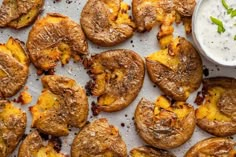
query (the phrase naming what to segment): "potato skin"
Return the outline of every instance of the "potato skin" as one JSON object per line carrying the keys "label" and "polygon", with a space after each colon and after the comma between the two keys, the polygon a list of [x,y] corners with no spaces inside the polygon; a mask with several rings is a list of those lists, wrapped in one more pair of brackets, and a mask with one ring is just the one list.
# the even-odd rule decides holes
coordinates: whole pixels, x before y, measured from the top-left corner
{"label": "potato skin", "polygon": [[[29,10],[16,19],[11,21],[11,22],[7,24],[7,26],[12,28],[15,29],[20,29],[28,26],[34,23],[40,13],[42,12],[44,4],[44,0],[37,0],[35,1],[35,0],[33,1],[34,3]],[[20,4],[19,8],[23,10],[24,8],[25,10],[25,3],[26,5],[25,1],[21,4]]]}
{"label": "potato skin", "polygon": [[[57,61],[61,60],[59,55],[59,57],[55,54],[51,53],[51,55],[45,54],[42,52],[45,50],[54,48],[61,42],[68,44],[71,50],[73,55],[84,55],[88,54],[88,47],[87,42],[80,25],[71,20],[69,17],[56,13],[48,13],[44,18],[37,20],[30,32],[28,38],[26,46],[29,51],[29,55],[31,60],[36,67],[41,70],[45,70],[45,71],[53,69],[56,65]],[[50,21],[50,19],[57,19],[58,21],[56,22]]]}
{"label": "potato skin", "polygon": [[[26,113],[25,113],[18,109],[13,106],[13,104],[9,104],[11,105],[7,112],[6,106],[11,102],[4,100],[0,100],[0,134],[0,141],[1,139],[0,146],[0,156],[3,157],[7,157],[13,152],[23,135],[25,131],[27,118],[26,117]],[[6,117],[2,116],[2,114],[7,114]],[[16,112],[15,114],[16,110],[18,110],[17,113]],[[8,112],[9,110],[9,114]]]}
{"label": "potato skin", "polygon": [[[132,12],[134,19],[135,22],[137,27],[137,31],[140,32],[150,31],[155,24],[156,24],[157,20],[156,18],[157,12],[156,6],[158,5],[158,2],[148,2],[146,4],[144,0],[132,0]],[[143,6],[142,4],[143,2]]]}
{"label": "potato skin", "polygon": [[[10,40],[12,40],[18,44],[22,46],[20,47],[25,51],[23,52],[26,58],[26,64],[24,64],[19,61],[14,57],[0,50],[0,70],[1,70],[5,71],[7,75],[3,77],[0,77],[0,97],[5,98],[7,98],[15,95],[25,84],[27,80],[29,71],[29,59],[25,49],[24,48],[23,44],[18,39],[14,39],[11,37],[10,36]],[[5,44],[0,45],[5,47]]]}
{"label": "potato skin", "polygon": [[37,130],[35,130],[28,135],[26,137],[21,144],[19,148],[18,155],[18,157],[32,157],[37,156],[42,157],[40,156],[58,157],[66,157],[65,155],[59,152],[60,151],[60,147],[58,151],[58,146],[56,142],[57,141],[53,141],[53,138],[55,139],[55,137],[52,137],[46,142],[47,141],[44,141]]}
{"label": "potato skin", "polygon": [[39,150],[43,145],[43,141],[38,132],[39,131],[34,131],[31,133],[24,139],[19,148],[18,155],[18,157],[30,157],[32,156],[32,152],[35,151]]}
{"label": "potato skin", "polygon": [[174,11],[178,12],[182,17],[191,17],[193,13],[196,4],[196,0],[132,0],[132,12],[134,19],[138,32],[141,32],[150,31],[154,25],[158,22],[160,22],[158,18],[156,17],[161,16],[162,16],[167,13]]}
{"label": "potato skin", "polygon": [[197,119],[197,125],[204,130],[213,135],[222,137],[229,136],[236,134],[236,89],[236,79],[227,77],[215,77],[211,78],[208,78],[203,80],[203,93],[207,93],[207,89],[208,90],[213,87],[220,87],[226,90],[222,95],[219,100],[217,104],[217,106],[221,112],[222,113],[231,117],[232,121],[230,122],[226,122],[214,120],[213,121],[206,118],[201,119]]}
{"label": "potato skin", "polygon": [[[100,73],[95,72],[93,69],[94,65],[96,67],[97,64],[103,67],[102,73],[109,75],[113,75],[113,72],[116,70],[122,69],[124,74],[122,80],[115,79],[109,78],[111,79],[106,80],[104,91],[98,94],[98,95],[92,92],[96,86],[96,79],[94,81],[90,90],[94,96],[98,96],[98,110],[102,111],[111,112],[118,111],[126,107],[135,99],[142,87],[145,73],[145,68],[143,59],[139,55],[133,51],[124,49],[119,49],[113,50],[103,52],[99,54],[95,55],[88,61],[87,65],[85,65],[88,70],[88,72],[92,78],[96,78]],[[111,95],[117,97],[115,101],[108,105],[101,105],[99,100],[105,95]]]}
{"label": "potato skin", "polygon": [[194,11],[195,5],[196,5],[196,1],[194,0],[175,0],[173,1],[175,10],[180,14],[185,17],[191,17]]}
{"label": "potato skin", "polygon": [[183,119],[177,122],[178,123],[174,127],[169,125],[168,119],[165,121],[160,121],[162,120],[156,121],[154,119],[154,110],[155,104],[143,98],[142,98],[138,105],[137,106],[135,112],[135,122],[136,130],[142,139],[148,144],[154,147],[162,149],[168,149],[175,148],[183,144],[188,140],[190,139],[194,131],[195,127],[195,119],[194,110],[192,106],[189,105],[187,106],[191,108],[191,112]]}
{"label": "potato skin", "polygon": [[[234,141],[226,138],[219,138],[215,137],[213,138],[209,138],[201,141],[197,143],[188,150],[184,157],[190,157],[207,156],[226,156],[231,157],[229,151],[234,150],[234,146],[236,145]],[[233,153],[232,156],[233,157]]]}
{"label": "potato skin", "polygon": [[78,134],[75,138],[72,144],[71,151],[71,157],[79,157],[77,156],[86,157],[103,157],[103,154],[108,152],[112,154],[113,156],[118,157],[126,157],[127,155],[126,145],[122,139],[117,128],[113,126],[108,123],[107,119],[103,118],[94,121],[84,127]]}
{"label": "potato skin", "polygon": [[135,154],[135,152],[139,152],[144,154],[148,156],[146,157],[175,157],[175,155],[174,155],[170,152],[168,151],[155,148],[154,148],[147,146],[140,146],[142,147],[134,148],[130,151],[131,157],[137,157],[133,154]]}
{"label": "potato skin", "polygon": [[[22,0],[13,0],[15,1],[9,0],[3,0],[3,2],[0,8],[0,27],[6,27],[8,26],[13,28],[18,29],[25,27],[32,23],[36,18],[40,12],[43,6],[44,2],[44,0],[26,0],[28,1]],[[18,20],[23,16],[24,16],[33,9],[35,8],[36,6],[38,9],[35,15],[32,16],[35,16],[25,21],[25,23],[21,23],[21,26],[15,25],[17,24],[12,24],[13,21],[14,23]]]}
{"label": "potato skin", "polygon": [[61,76],[53,75],[49,75],[42,77],[42,82],[44,89],[48,90],[55,95],[58,102],[59,102],[59,106],[54,108],[49,109],[41,113],[41,117],[36,117],[37,110],[37,104],[29,109],[33,115],[33,119],[32,126],[37,128],[40,132],[51,135],[56,136],[64,136],[69,134],[68,125],[75,127],[81,128],[85,125],[87,121],[88,111],[88,100],[85,91],[78,85],[77,85],[75,81],[69,78]]}
{"label": "potato skin", "polygon": [[[134,28],[128,24],[114,24],[114,25],[109,22],[109,14],[110,10],[109,9],[102,0],[88,0],[82,11],[80,21],[82,27],[88,39],[92,41],[92,42],[101,46],[110,47],[118,44],[126,40],[132,36],[133,34]],[[116,6],[114,7],[119,7],[121,2],[123,1],[120,0],[109,0]]]}
{"label": "potato skin", "polygon": [[[146,64],[148,73],[151,80],[153,82],[167,95],[176,100],[181,101],[185,101],[188,97],[189,96],[185,94],[184,86],[185,87],[189,88],[190,93],[198,89],[201,83],[203,74],[202,67],[202,61],[199,54],[197,52],[190,42],[189,42],[185,39],[181,37],[179,37],[179,42],[178,44],[180,56],[179,58],[180,62],[176,70],[177,71],[174,71],[156,61],[148,60],[150,59],[146,58]],[[169,49],[167,50],[170,52],[173,50]]]}

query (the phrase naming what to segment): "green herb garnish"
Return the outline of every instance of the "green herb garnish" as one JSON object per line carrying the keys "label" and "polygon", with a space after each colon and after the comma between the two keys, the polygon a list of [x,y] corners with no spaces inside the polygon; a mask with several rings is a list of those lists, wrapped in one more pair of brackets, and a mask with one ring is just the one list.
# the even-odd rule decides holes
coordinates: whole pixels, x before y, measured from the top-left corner
{"label": "green herb garnish", "polygon": [[233,10],[231,13],[231,17],[232,17],[236,16],[236,10]]}
{"label": "green herb garnish", "polygon": [[222,4],[227,11],[227,14],[231,14],[231,17],[235,17],[236,15],[236,9],[230,8],[229,7],[225,0],[222,0]]}
{"label": "green herb garnish", "polygon": [[236,34],[234,37],[234,40],[236,40]]}
{"label": "green herb garnish", "polygon": [[222,0],[222,3],[225,9],[228,10],[229,8],[229,7],[225,0]]}
{"label": "green herb garnish", "polygon": [[223,25],[222,21],[214,17],[210,16],[210,18],[212,22],[213,23],[217,25],[218,26],[217,31],[218,33],[222,33],[225,32],[225,29]]}

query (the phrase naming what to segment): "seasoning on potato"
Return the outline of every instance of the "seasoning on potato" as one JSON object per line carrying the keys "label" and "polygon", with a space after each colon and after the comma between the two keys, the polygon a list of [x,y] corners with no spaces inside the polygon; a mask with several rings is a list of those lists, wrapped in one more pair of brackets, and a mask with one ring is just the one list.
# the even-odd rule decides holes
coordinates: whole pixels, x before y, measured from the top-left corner
{"label": "seasoning on potato", "polygon": [[84,127],[78,134],[73,141],[71,148],[71,157],[77,157],[81,156],[88,157],[103,157],[101,156],[110,157],[126,157],[127,155],[127,151],[125,142],[122,139],[119,133],[119,130],[114,126],[109,124],[107,120],[108,119],[102,118],[94,121]]}
{"label": "seasoning on potato", "polygon": [[127,13],[130,8],[127,4],[122,1],[124,0],[88,0],[82,11],[80,21],[81,21],[81,25],[88,39],[92,41],[92,42],[101,46],[113,46],[118,44],[126,40],[132,36],[135,28],[135,24]]}
{"label": "seasoning on potato", "polygon": [[0,96],[1,98],[5,98],[13,96],[24,86],[27,80],[29,71],[29,59],[27,55],[23,45],[21,41],[18,40],[11,37],[10,37],[6,44],[0,44]]}
{"label": "seasoning on potato", "polygon": [[232,140],[226,138],[212,137],[214,138],[209,138],[201,141],[197,143],[188,150],[184,157],[199,157],[197,156],[206,157],[210,156],[219,157],[235,157],[236,155],[236,151],[235,149],[236,143]]}
{"label": "seasoning on potato", "polygon": [[218,136],[230,136],[236,134],[236,79],[232,78],[220,77],[215,77],[211,78],[208,78],[203,80],[202,98],[202,102],[198,102],[200,106],[196,109],[196,113],[197,125],[202,129],[213,135]]}
{"label": "seasoning on potato", "polygon": [[14,151],[21,139],[24,134],[25,131],[27,118],[26,117],[26,113],[15,107],[11,102],[4,100],[0,100],[0,156],[3,157],[7,157]]}
{"label": "seasoning on potato", "polygon": [[166,48],[169,43],[173,40],[173,34],[174,30],[173,23],[176,22],[177,24],[183,21],[185,28],[186,33],[191,33],[191,17],[193,13],[196,4],[195,0],[133,0],[132,3],[132,11],[137,29],[140,32],[151,31],[152,27],[156,25],[156,23],[160,23],[160,30],[157,35],[157,38],[160,44],[161,48]]}
{"label": "seasoning on potato", "polygon": [[81,56],[88,54],[88,45],[80,25],[71,20],[69,17],[56,13],[48,13],[46,16],[36,21],[34,25],[29,34],[27,42],[27,47],[29,51],[29,55],[33,63],[39,70],[46,71],[54,69],[57,63],[57,61],[61,61],[62,65],[67,64],[71,56],[77,60]]}
{"label": "seasoning on potato", "polygon": [[168,149],[175,148],[183,144],[190,139],[194,131],[195,127],[195,119],[194,108],[190,105],[184,102],[178,101],[173,103],[164,96],[157,97],[155,104],[143,98],[136,107],[134,121],[135,119],[135,124],[137,132],[144,141],[148,144],[154,147],[162,149]]}
{"label": "seasoning on potato", "polygon": [[[55,150],[56,146],[54,142],[49,140],[50,141],[47,141],[43,140],[43,139],[38,132],[38,131],[35,130],[28,135],[26,137],[21,144],[19,148],[18,155],[18,157],[65,157],[67,156],[59,152],[59,150]],[[48,144],[45,144],[46,143]]]}
{"label": "seasoning on potato", "polygon": [[98,96],[97,107],[99,111],[111,112],[118,111],[126,107],[135,99],[139,92],[143,84],[144,76],[144,63],[141,57],[136,53],[130,50],[122,49],[112,50],[100,53],[93,56],[85,62],[85,66],[88,70],[89,75],[93,80],[89,82],[87,86],[90,93],[94,96]]}
{"label": "seasoning on potato", "polygon": [[189,96],[192,92],[199,88],[200,84],[201,84],[203,72],[202,67],[202,62],[200,56],[191,43],[182,37],[178,37],[169,44],[167,48],[154,53],[149,55],[146,59],[146,64],[148,73],[151,80],[153,82],[167,95],[176,100],[185,101]]}
{"label": "seasoning on potato", "polygon": [[131,157],[175,157],[175,155],[174,155],[170,152],[168,151],[155,148],[154,148],[147,146],[143,146],[141,147],[135,148],[130,151]]}
{"label": "seasoning on potato", "polygon": [[44,0],[3,0],[2,4],[0,8],[0,27],[11,27],[15,29],[19,29],[27,26],[34,22],[42,10],[44,4]]}
{"label": "seasoning on potato", "polygon": [[69,78],[61,76],[53,75],[48,75],[43,77],[42,78],[42,83],[44,88],[41,93],[36,104],[30,108],[30,113],[31,111],[33,117],[32,122],[32,127],[36,127],[40,132],[51,135],[56,136],[65,136],[69,134],[68,126],[76,127],[80,128],[84,126],[87,122],[88,110],[88,102],[86,94],[84,90],[73,80]]}

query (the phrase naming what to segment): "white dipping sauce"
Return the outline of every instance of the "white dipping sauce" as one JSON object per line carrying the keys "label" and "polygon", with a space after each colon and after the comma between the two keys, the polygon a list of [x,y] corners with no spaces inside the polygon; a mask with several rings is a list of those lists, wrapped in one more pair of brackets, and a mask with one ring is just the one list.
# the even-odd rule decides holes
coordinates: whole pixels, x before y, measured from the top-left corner
{"label": "white dipping sauce", "polygon": [[[195,23],[195,31],[196,37],[199,43],[206,54],[208,56],[218,63],[229,66],[236,65],[236,40],[234,40],[234,36],[236,35],[236,16],[232,18],[231,18],[230,14],[227,14],[227,11],[222,4],[222,0],[203,0],[200,6],[196,16]],[[217,25],[212,23],[210,16],[214,17],[222,21],[223,24],[226,31],[220,34],[217,31]],[[236,9],[236,0],[225,0],[229,7],[230,8]]]}

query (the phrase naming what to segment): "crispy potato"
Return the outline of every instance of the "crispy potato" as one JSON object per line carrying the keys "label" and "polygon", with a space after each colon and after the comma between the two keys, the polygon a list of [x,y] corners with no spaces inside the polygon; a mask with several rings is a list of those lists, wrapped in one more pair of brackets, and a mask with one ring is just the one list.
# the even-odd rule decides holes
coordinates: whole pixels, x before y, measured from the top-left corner
{"label": "crispy potato", "polygon": [[117,128],[112,125],[108,123],[107,119],[103,118],[96,120],[89,124],[84,127],[78,134],[73,141],[71,148],[71,157],[122,157],[126,157],[127,155],[126,145],[124,141],[122,139]]}
{"label": "crispy potato", "polygon": [[18,157],[67,157],[61,153],[57,152],[54,148],[55,147],[54,143],[50,141],[49,141],[46,146],[45,143],[46,141],[43,140],[37,131],[34,131],[28,135],[21,144],[18,153]]}
{"label": "crispy potato", "polygon": [[88,102],[86,94],[84,90],[78,85],[77,85],[75,81],[69,78],[55,75],[48,75],[43,77],[42,78],[42,83],[44,88],[38,100],[37,104],[30,108],[33,118],[32,123],[32,127],[36,127],[39,131],[49,135],[58,136],[63,136],[68,135],[69,131],[68,129],[68,125],[74,127],[78,127],[80,128],[84,126],[87,120],[88,112]]}
{"label": "crispy potato", "polygon": [[175,148],[183,144],[190,139],[194,131],[195,127],[195,121],[194,108],[190,105],[184,102],[176,102],[173,104],[166,98],[164,96],[160,96],[156,101],[156,103],[153,103],[143,98],[139,103],[136,109],[135,114],[135,123],[136,129],[141,138],[147,143],[152,146],[157,148],[164,149],[168,149]]}
{"label": "crispy potato", "polygon": [[200,105],[198,109],[196,109],[196,111],[197,125],[201,128],[209,133],[210,133],[217,136],[228,136],[236,134],[236,79],[232,78],[216,77],[217,78],[212,78],[204,79],[203,84],[203,95],[204,101],[199,104]]}
{"label": "crispy potato", "polygon": [[174,155],[168,151],[164,150],[162,150],[146,146],[142,146],[142,147],[135,148],[130,151],[131,157],[175,157],[175,155]]}
{"label": "crispy potato", "polygon": [[130,50],[121,49],[117,50],[113,50],[104,52],[93,56],[87,61],[85,66],[88,70],[90,75],[93,80],[91,83],[91,80],[88,87],[90,91],[93,96],[98,96],[97,106],[98,110],[102,111],[111,112],[120,110],[126,107],[135,99],[139,92],[143,84],[144,76],[144,63],[141,57],[136,53]]}
{"label": "crispy potato", "polygon": [[27,49],[28,47],[30,57],[35,66],[39,69],[45,71],[53,69],[56,65],[57,61],[60,60],[63,65],[67,63],[72,55],[75,59],[79,56],[87,54],[88,46],[85,37],[79,24],[76,23],[67,17],[56,13],[48,13],[47,16],[37,21],[36,22],[29,34],[27,44]]}
{"label": "crispy potato", "polygon": [[192,147],[191,147],[185,155],[185,157],[223,157],[235,157],[236,155],[236,151],[234,148],[236,145],[236,143],[232,140],[224,138],[220,138],[214,137],[216,138],[209,138],[201,141],[197,143]]}
{"label": "crispy potato", "polygon": [[34,22],[38,15],[41,11],[44,4],[44,0],[3,0],[2,6],[0,8],[0,27],[6,27],[8,26],[17,29],[19,29],[27,26]]}
{"label": "crispy potato", "polygon": [[14,150],[17,146],[17,145],[24,134],[25,131],[27,118],[26,117],[26,113],[23,112],[19,109],[15,107],[14,106],[11,102],[4,100],[0,100],[0,156],[3,157],[8,157]]}
{"label": "crispy potato", "polygon": [[17,102],[19,102],[23,105],[31,103],[32,99],[32,97],[30,93],[27,91],[25,90],[21,92],[18,98]]}
{"label": "crispy potato", "polygon": [[97,44],[101,46],[113,46],[118,44],[124,41],[132,36],[134,31],[135,25],[127,13],[128,9],[129,11],[129,6],[120,0],[88,0],[82,12],[80,22],[81,20],[81,25],[88,39],[90,39],[92,42]]}
{"label": "crispy potato", "polygon": [[7,98],[5,97],[10,97],[16,94],[24,85],[25,84],[28,77],[29,69],[29,59],[24,48],[22,43],[18,40],[11,37],[10,37],[6,44],[0,44],[0,97]]}
{"label": "crispy potato", "polygon": [[194,0],[173,0],[175,10],[181,15],[184,17],[191,17],[194,11],[195,5],[196,5],[196,1]]}
{"label": "crispy potato", "polygon": [[[173,38],[169,38],[173,36],[174,29],[173,24],[175,21],[178,25],[181,21],[183,21],[187,35],[191,33],[191,17],[193,13],[196,4],[195,0],[133,0],[132,3],[132,11],[134,18],[135,23],[137,27],[138,32],[141,32],[150,31],[155,24],[158,23],[160,24],[160,30],[157,35],[157,38],[159,42],[161,48],[166,48],[167,44],[171,42]],[[165,42],[163,43],[162,38],[164,38]],[[186,21],[185,18],[190,19],[190,20]]]}
{"label": "crispy potato", "polygon": [[176,100],[185,101],[189,97],[190,93],[198,89],[201,83],[203,73],[202,68],[202,62],[200,56],[190,42],[183,38],[178,37],[168,45],[168,48],[152,54],[146,57],[146,64],[148,73],[151,80],[153,82],[167,95],[171,97]]}

